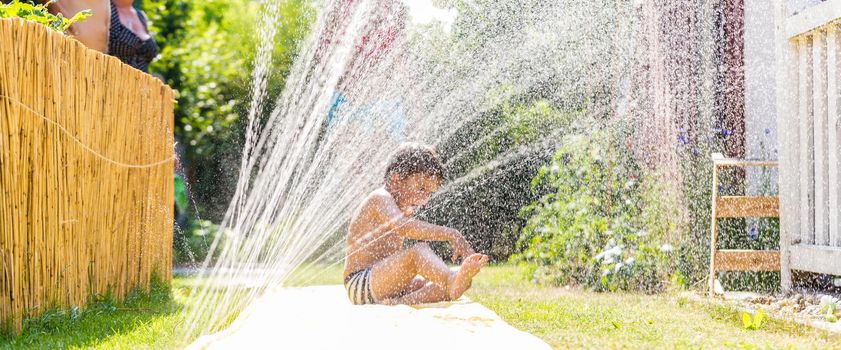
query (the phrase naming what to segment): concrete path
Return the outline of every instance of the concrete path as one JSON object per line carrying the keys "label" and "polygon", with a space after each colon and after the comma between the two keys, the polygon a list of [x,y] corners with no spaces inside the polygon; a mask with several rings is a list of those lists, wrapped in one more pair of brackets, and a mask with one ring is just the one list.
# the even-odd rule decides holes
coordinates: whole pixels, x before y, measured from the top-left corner
{"label": "concrete path", "polygon": [[231,327],[222,332],[201,338],[191,345],[190,349],[326,349],[332,350],[439,349],[459,349],[542,350],[551,349],[548,345],[533,335],[517,330],[503,321],[492,311],[465,298],[449,303],[430,304],[421,306],[385,306],[377,305],[355,306],[350,304],[341,285],[278,289],[257,300],[247,308]]}

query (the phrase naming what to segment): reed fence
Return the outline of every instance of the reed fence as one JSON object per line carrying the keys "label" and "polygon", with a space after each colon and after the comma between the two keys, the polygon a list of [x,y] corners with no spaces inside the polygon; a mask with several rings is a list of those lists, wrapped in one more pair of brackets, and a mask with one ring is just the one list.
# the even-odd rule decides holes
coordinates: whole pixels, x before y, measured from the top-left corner
{"label": "reed fence", "polygon": [[119,60],[88,49],[78,42],[35,23],[14,19],[0,19],[0,183],[0,326],[13,333],[20,332],[23,318],[36,316],[49,309],[82,306],[92,298],[108,295],[120,300],[136,288],[147,289],[155,277],[168,281],[171,277],[171,259],[173,208],[173,91],[157,79],[123,64]]}

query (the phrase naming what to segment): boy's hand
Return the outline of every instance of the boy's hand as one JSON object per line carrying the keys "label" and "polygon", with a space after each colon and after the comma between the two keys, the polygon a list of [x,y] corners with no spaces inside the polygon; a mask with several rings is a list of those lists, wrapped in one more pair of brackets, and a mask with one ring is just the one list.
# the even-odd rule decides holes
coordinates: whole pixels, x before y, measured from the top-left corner
{"label": "boy's hand", "polygon": [[465,257],[475,253],[475,252],[465,238],[458,232],[456,232],[453,238],[450,242],[453,252],[452,261],[456,262],[459,257]]}

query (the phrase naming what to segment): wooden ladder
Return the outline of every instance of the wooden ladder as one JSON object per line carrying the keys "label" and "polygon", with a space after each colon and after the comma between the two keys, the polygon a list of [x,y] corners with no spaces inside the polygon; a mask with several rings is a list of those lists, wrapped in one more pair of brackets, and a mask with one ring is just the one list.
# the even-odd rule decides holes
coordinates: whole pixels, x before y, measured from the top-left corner
{"label": "wooden ladder", "polygon": [[722,168],[731,167],[776,167],[778,162],[770,161],[742,160],[725,158],[719,152],[712,155],[713,165],[712,193],[710,274],[708,283],[710,297],[715,295],[716,272],[721,271],[780,271],[780,254],[778,250],[752,250],[720,249],[716,248],[718,233],[717,227],[718,219],[725,218],[768,218],[779,217],[779,196],[718,196],[719,173]]}

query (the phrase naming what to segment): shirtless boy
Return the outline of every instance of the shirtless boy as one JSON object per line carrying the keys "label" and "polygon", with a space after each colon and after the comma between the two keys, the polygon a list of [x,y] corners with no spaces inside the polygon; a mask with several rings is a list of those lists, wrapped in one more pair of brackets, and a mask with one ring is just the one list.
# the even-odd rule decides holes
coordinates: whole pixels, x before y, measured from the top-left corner
{"label": "shirtless boy", "polygon": [[[425,204],[442,183],[444,176],[443,165],[431,147],[409,143],[401,146],[391,157],[385,174],[384,187],[376,190],[369,195],[351,221],[346,244],[347,249],[344,273],[345,287],[352,304],[413,304],[428,303],[458,299],[470,287],[472,279],[487,262],[488,257],[482,254],[476,254],[458,230],[412,219],[414,211]],[[445,241],[451,245],[453,251],[452,262],[463,256],[463,261],[459,270],[453,272],[425,241]],[[420,241],[408,248],[404,248],[404,239]]]}

